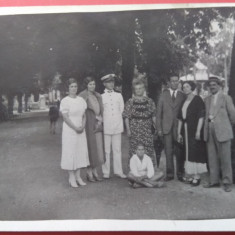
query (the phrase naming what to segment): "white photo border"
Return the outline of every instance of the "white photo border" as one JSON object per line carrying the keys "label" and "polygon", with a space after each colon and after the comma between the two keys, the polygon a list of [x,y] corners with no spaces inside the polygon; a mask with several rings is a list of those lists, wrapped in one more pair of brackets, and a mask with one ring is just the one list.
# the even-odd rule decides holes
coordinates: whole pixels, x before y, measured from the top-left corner
{"label": "white photo border", "polygon": [[[204,220],[104,220],[56,220],[34,221],[0,221],[0,231],[6,232],[33,231],[108,231],[189,231],[229,231],[227,232],[235,231],[235,219]],[[200,8],[223,7],[235,7],[235,2],[233,3],[194,3],[172,4],[136,4],[114,5],[97,5],[63,6],[38,6],[16,7],[0,7],[0,15],[15,15],[38,14],[69,13],[81,13],[85,12],[89,13],[96,12],[108,12],[125,11],[148,10],[170,9],[191,8]]]}

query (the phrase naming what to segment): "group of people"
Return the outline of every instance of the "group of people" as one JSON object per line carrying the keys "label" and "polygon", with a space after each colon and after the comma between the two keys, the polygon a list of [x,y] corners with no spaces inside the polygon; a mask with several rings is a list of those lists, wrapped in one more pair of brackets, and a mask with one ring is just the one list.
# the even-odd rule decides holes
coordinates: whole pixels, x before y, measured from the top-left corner
{"label": "group of people", "polygon": [[[189,81],[183,82],[182,91],[178,89],[180,81],[178,76],[170,76],[169,81],[169,88],[163,90],[156,108],[153,100],[146,96],[145,83],[140,80],[133,82],[133,96],[124,104],[121,93],[114,91],[115,79],[115,74],[109,74],[101,78],[105,88],[103,95],[96,92],[96,83],[93,77],[85,77],[84,82],[84,90],[77,96],[78,82],[72,78],[68,80],[69,95],[61,100],[60,109],[63,117],[62,146],[61,168],[69,171],[69,182],[72,187],[87,185],[80,176],[80,168],[87,168],[87,180],[91,182],[97,182],[110,178],[110,163],[111,151],[113,158],[113,168],[114,174],[121,178],[127,178],[131,187],[164,187],[164,181],[173,180],[175,175],[174,154],[176,158],[176,173],[178,180],[193,186],[199,186],[201,173],[209,171],[210,181],[203,187],[210,188],[220,186],[220,176],[222,172],[222,181],[225,192],[230,192],[232,183],[231,140],[233,136],[232,126],[235,122],[235,109],[231,97],[222,93],[220,87],[220,80],[215,77],[210,77],[208,83],[211,93],[203,102],[201,97],[194,94],[196,83]],[[154,150],[154,134],[163,139],[166,158],[166,176],[156,167],[156,154]],[[129,172],[126,176],[123,172],[121,141],[124,128],[124,122],[129,140]],[[97,171],[100,166],[102,170],[102,177]]]}
{"label": "group of people", "polygon": [[209,171],[209,182],[203,186],[209,188],[220,187],[220,175],[222,175],[222,183],[225,192],[230,192],[232,183],[231,143],[233,136],[233,129],[232,127],[235,123],[235,110],[232,98],[221,91],[221,85],[220,80],[216,77],[210,77],[208,81],[208,86],[210,90],[211,94],[203,100],[200,96],[194,94],[197,85],[191,81],[184,82],[182,86],[183,93],[178,90],[179,78],[176,76],[172,76],[169,82],[170,88],[165,90],[162,94],[159,100],[156,120],[157,126],[158,134],[163,136],[166,156],[166,181],[174,179],[174,166],[173,155],[175,152],[176,158],[176,163],[177,167],[176,173],[179,180],[197,187],[200,183],[200,174]]}

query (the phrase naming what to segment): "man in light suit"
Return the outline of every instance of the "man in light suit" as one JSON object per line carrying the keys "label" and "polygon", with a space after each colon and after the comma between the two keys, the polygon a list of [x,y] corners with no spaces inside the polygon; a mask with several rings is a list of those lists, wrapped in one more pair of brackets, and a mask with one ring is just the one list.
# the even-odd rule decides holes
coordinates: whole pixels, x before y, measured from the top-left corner
{"label": "man in light suit", "polygon": [[176,158],[176,162],[177,174],[178,180],[183,181],[184,169],[184,157],[180,148],[177,142],[177,131],[178,123],[177,116],[182,105],[185,99],[185,95],[180,91],[178,90],[179,82],[179,77],[174,75],[170,77],[169,82],[170,88],[163,91],[159,99],[157,110],[157,125],[158,135],[164,137],[164,146],[166,157],[166,176],[165,181],[169,181],[174,179],[174,160],[173,156],[175,152]]}
{"label": "man in light suit", "polygon": [[206,113],[204,129],[204,138],[207,144],[208,154],[208,159],[210,174],[210,182],[203,187],[207,188],[220,187],[220,168],[222,175],[222,181],[224,188],[225,192],[231,192],[232,178],[231,151],[231,140],[233,136],[232,124],[235,124],[235,109],[231,97],[222,93],[220,90],[220,80],[216,77],[210,77],[208,82],[211,93],[212,94],[205,99]]}
{"label": "man in light suit", "polygon": [[110,161],[111,147],[113,154],[113,162],[114,174],[122,178],[126,178],[125,174],[123,174],[122,163],[121,140],[121,134],[123,131],[123,120],[122,115],[124,108],[124,103],[123,98],[121,94],[114,91],[114,83],[116,76],[113,74],[109,74],[101,78],[101,80],[104,84],[105,88],[104,94],[102,94],[102,99],[104,111],[103,112],[104,133],[105,153],[106,157],[106,161],[102,167],[103,174],[106,179],[110,178]]}

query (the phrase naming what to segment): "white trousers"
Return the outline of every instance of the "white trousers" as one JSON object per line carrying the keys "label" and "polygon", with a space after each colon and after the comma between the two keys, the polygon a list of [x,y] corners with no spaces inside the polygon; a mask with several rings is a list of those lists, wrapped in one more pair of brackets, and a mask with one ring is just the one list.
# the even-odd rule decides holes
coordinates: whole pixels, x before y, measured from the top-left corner
{"label": "white trousers", "polygon": [[104,137],[105,148],[106,162],[102,165],[102,169],[103,173],[106,177],[109,177],[110,175],[110,160],[111,148],[112,146],[113,158],[113,162],[114,174],[118,175],[122,175],[123,173],[122,166],[122,162],[121,143],[121,134],[109,135],[105,134]]}

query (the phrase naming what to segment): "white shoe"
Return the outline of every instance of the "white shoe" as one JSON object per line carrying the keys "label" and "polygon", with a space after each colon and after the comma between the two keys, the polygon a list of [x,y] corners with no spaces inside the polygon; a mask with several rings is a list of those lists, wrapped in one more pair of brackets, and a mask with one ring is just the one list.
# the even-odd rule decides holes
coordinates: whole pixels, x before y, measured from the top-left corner
{"label": "white shoe", "polygon": [[117,176],[123,179],[126,179],[128,177],[124,174],[118,174]]}
{"label": "white shoe", "polygon": [[111,177],[108,175],[103,175],[104,180],[105,179],[109,179]]}
{"label": "white shoe", "polygon": [[81,178],[77,178],[77,180],[76,180],[78,184],[78,185],[82,186],[86,186],[86,184]]}

